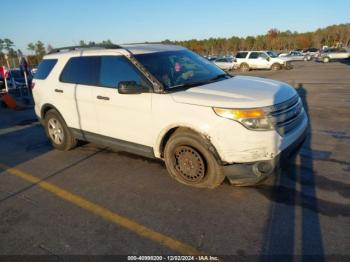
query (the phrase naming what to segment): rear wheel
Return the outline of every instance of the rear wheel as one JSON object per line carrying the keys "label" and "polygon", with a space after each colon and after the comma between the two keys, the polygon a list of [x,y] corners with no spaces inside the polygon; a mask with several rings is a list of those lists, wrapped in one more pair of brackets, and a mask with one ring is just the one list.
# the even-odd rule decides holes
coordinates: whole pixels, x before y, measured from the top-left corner
{"label": "rear wheel", "polygon": [[240,66],[240,71],[244,72],[248,72],[250,69],[248,64],[244,63],[243,62]]}
{"label": "rear wheel", "polygon": [[202,188],[214,188],[220,185],[223,181],[225,177],[221,166],[220,166],[213,153],[209,149],[211,145],[200,136],[188,129],[178,129],[171,137],[165,147],[164,156],[167,169],[171,176],[179,182],[185,185]]}
{"label": "rear wheel", "polygon": [[65,122],[58,112],[55,110],[49,110],[45,115],[45,128],[46,134],[54,148],[59,149],[57,150],[67,151],[75,147],[77,143],[77,141],[74,137],[71,132],[68,128]]}

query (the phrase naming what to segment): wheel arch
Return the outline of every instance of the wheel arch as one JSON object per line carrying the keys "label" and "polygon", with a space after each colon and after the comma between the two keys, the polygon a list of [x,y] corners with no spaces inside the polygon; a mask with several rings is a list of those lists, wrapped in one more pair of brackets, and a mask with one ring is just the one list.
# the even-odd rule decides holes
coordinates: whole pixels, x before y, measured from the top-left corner
{"label": "wheel arch", "polygon": [[154,152],[155,156],[159,158],[163,158],[164,151],[166,144],[169,140],[172,134],[176,131],[180,129],[185,129],[190,131],[196,134],[204,140],[209,151],[211,151],[216,159],[221,163],[223,163],[216,147],[211,140],[209,135],[202,131],[192,126],[188,125],[180,124],[182,125],[172,125],[165,128],[162,131],[159,135],[157,140]]}
{"label": "wheel arch", "polygon": [[61,117],[64,121],[65,121],[62,115],[58,109],[53,105],[49,103],[44,104],[41,108],[40,115],[42,121],[44,121],[45,114],[50,110],[52,110],[52,109],[56,111]]}
{"label": "wheel arch", "polygon": [[278,66],[278,68],[281,68],[282,66],[283,65],[279,62],[273,62],[271,65],[270,69],[271,69],[275,66]]}

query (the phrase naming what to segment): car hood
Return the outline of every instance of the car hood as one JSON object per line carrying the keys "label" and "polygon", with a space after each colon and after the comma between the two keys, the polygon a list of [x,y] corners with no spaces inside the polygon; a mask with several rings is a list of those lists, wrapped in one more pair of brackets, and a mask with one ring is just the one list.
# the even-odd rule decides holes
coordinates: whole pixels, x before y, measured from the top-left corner
{"label": "car hood", "polygon": [[278,61],[283,62],[290,61],[292,59],[291,56],[287,55],[283,56],[281,56],[272,58],[272,61]]}
{"label": "car hood", "polygon": [[196,87],[189,88],[185,91],[174,92],[171,95],[174,101],[178,103],[183,103],[204,106],[213,107],[236,108],[250,108],[263,107],[277,104],[285,101],[296,95],[296,92],[294,88],[285,83],[273,80],[255,77],[241,76],[236,76],[229,79],[216,82]]}

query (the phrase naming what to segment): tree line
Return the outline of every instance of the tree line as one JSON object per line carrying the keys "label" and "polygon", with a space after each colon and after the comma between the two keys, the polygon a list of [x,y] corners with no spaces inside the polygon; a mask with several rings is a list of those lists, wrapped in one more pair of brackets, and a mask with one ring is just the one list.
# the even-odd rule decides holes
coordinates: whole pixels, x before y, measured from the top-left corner
{"label": "tree line", "polygon": [[301,33],[288,31],[280,31],[277,29],[271,29],[264,35],[241,37],[233,36],[230,38],[212,38],[200,40],[195,39],[183,41],[175,41],[165,40],[164,43],[171,43],[184,46],[194,51],[205,55],[234,53],[240,50],[273,50],[278,51],[287,50],[304,49],[313,47],[317,48],[321,48],[324,46],[335,47],[350,46],[350,23],[334,25],[311,32]]}
{"label": "tree line", "polygon": [[[287,50],[301,49],[313,47],[320,48],[324,46],[341,46],[350,47],[350,23],[345,24],[334,25],[311,32],[301,33],[288,31],[280,31],[274,28],[269,30],[266,34],[262,35],[242,37],[233,36],[229,38],[212,38],[200,40],[195,39],[183,41],[175,41],[165,40],[161,43],[170,44],[175,44],[184,46],[194,51],[203,55],[208,55],[231,54],[241,50],[274,50],[278,51]],[[0,65],[6,65],[5,54],[7,55],[11,67],[17,67],[21,51],[17,50],[16,50],[14,42],[8,38],[0,39]],[[42,59],[45,54],[53,49],[53,46],[49,44],[47,46],[40,41],[27,44],[27,50],[22,51],[29,51],[27,58],[30,64],[37,65]],[[94,42],[92,41],[86,42],[82,40],[78,42],[80,46],[90,46],[98,44],[107,45],[111,45],[114,43],[110,40],[105,40],[101,42]]]}

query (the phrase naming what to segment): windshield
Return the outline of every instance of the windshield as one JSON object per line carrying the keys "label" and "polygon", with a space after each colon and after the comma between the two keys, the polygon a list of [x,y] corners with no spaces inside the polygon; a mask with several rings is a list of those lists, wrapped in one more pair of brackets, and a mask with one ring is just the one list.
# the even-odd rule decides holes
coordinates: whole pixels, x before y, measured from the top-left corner
{"label": "windshield", "polygon": [[163,84],[166,89],[174,88],[180,86],[184,86],[188,84],[209,82],[216,78],[219,80],[220,76],[227,74],[211,62],[204,58],[188,50],[182,50],[180,51],[170,51],[135,55],[136,58]]}
{"label": "windshield", "polygon": [[270,51],[269,51],[266,52],[271,58],[275,58],[279,56],[274,52]]}

